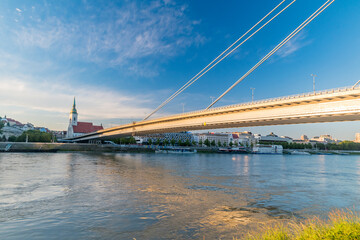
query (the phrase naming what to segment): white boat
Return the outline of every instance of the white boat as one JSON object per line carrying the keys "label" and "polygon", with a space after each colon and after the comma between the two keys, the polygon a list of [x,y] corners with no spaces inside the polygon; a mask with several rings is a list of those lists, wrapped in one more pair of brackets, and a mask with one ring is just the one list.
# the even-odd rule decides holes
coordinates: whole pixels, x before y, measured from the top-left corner
{"label": "white boat", "polygon": [[155,150],[155,153],[167,153],[184,154],[192,154],[197,152],[196,149],[184,148],[173,148],[169,149],[159,149]]}
{"label": "white boat", "polygon": [[218,149],[218,153],[247,153],[246,149],[244,148],[246,147],[242,147],[242,146],[240,147],[236,147],[230,148],[232,147],[226,147],[220,148]]}
{"label": "white boat", "polygon": [[290,154],[293,155],[312,155],[308,152],[300,151],[293,150],[295,151],[291,151]]}
{"label": "white boat", "polygon": [[280,145],[271,145],[257,144],[257,145],[253,147],[253,149],[252,153],[259,154],[283,154],[283,147]]}

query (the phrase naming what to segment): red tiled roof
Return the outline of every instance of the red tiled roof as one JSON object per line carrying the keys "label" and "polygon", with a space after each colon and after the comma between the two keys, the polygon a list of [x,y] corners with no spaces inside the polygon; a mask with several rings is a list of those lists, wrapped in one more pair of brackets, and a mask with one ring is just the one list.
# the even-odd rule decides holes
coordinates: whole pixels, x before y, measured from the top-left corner
{"label": "red tiled roof", "polygon": [[6,118],[8,122],[15,122],[16,125],[24,125],[22,123],[18,121],[11,118]]}
{"label": "red tiled roof", "polygon": [[77,126],[73,126],[74,133],[89,133],[101,130],[103,129],[103,126],[96,126],[89,122],[77,122]]}
{"label": "red tiled roof", "polygon": [[238,139],[239,138],[238,134],[232,134],[233,139]]}

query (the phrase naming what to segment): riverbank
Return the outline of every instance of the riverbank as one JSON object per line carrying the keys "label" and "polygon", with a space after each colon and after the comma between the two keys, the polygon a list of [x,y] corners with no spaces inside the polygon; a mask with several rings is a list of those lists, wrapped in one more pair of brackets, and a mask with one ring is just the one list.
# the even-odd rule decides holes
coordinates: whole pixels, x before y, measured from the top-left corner
{"label": "riverbank", "polygon": [[[150,145],[123,145],[101,144],[75,143],[38,143],[30,142],[32,143],[18,142],[0,142],[0,152],[54,152],[63,151],[68,152],[74,151],[85,152],[153,152],[157,149],[168,148],[164,146]],[[300,149],[295,151],[306,152],[310,154],[331,155],[331,154],[346,155],[359,155],[360,151],[342,150],[333,151],[319,150],[314,150]],[[193,149],[200,153],[218,153],[218,147],[185,147]],[[296,149],[284,149],[284,154],[290,154]]]}
{"label": "riverbank", "polygon": [[[155,149],[159,149],[159,146],[153,145],[122,145],[100,144],[76,143],[36,143],[14,142],[0,142],[0,152],[59,152],[70,152],[74,151],[81,152],[155,152]],[[206,153],[212,153],[217,152],[217,148],[203,147],[196,147],[197,152]]]}
{"label": "riverbank", "polygon": [[153,152],[154,150],[150,148],[144,148],[136,146],[130,146],[132,145],[126,146],[124,145],[120,147],[116,147],[108,144],[98,144],[76,143],[35,143],[13,142],[0,142],[0,151],[15,152],[51,152],[64,151],[66,152],[77,151],[81,152],[85,151],[94,152],[118,152],[116,151],[125,152]]}

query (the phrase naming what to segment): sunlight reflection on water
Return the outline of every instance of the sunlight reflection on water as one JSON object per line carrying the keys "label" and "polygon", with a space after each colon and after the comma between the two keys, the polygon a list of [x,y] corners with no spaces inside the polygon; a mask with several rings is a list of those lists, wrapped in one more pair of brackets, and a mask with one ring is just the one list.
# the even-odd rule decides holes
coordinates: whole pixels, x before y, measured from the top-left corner
{"label": "sunlight reflection on water", "polygon": [[204,154],[187,155],[131,154],[118,154],[108,153],[100,154],[78,153],[37,154],[33,153],[23,154],[7,153],[0,155],[0,236],[6,239],[77,239],[81,238],[152,239],[196,239],[204,236],[208,239],[229,238],[240,235],[246,230],[275,221],[286,221],[293,218],[301,218],[314,214],[325,214],[333,208],[358,208],[357,204],[360,199],[360,156],[307,156]]}

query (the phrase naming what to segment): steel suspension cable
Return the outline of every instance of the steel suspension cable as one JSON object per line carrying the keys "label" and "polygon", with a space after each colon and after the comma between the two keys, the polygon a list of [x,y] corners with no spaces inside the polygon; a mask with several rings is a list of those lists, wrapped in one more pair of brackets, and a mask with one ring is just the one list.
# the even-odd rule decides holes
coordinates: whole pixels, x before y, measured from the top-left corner
{"label": "steel suspension cable", "polygon": [[[275,18],[279,15],[294,3],[297,0],[293,0],[293,1],[278,13],[263,25],[258,29],[242,42],[240,43],[234,48],[230,51],[224,56],[205,71],[200,75],[194,79],[186,86],[184,84],[183,89],[178,90],[178,92],[171,97],[170,97],[168,102],[175,98],[178,95],[194,83],[201,77],[214,67],[223,60],[234,51],[244,43],[248,40],[259,31],[268,24]],[[164,102],[164,104],[167,104],[167,102]]]}
{"label": "steel suspension cable", "polygon": [[308,18],[280,43],[270,52],[263,58],[253,67],[245,74],[239,79],[229,88],[222,94],[211,104],[205,109],[207,110],[210,108],[223,97],[250,74],[256,69],[264,62],[276,52],[291,39],[298,33],[306,26],[311,22],[321,13],[332,4],[335,0],[328,0]]}
{"label": "steel suspension cable", "polygon": [[[205,67],[198,73],[179,89],[166,100],[161,104],[152,112],[146,117],[143,120],[147,119],[159,110],[189,86],[194,83],[194,79],[196,78],[195,82],[197,80],[206,73],[209,69],[203,74],[199,77],[198,76],[208,68],[217,60],[222,56],[231,48],[257,26],[272,13],[286,1],[287,0],[282,0],[277,6],[268,13],[260,20],[246,32],[232,44],[213,60]],[[256,31],[257,32],[266,25],[263,25],[261,28]],[[250,38],[247,38],[246,40],[241,43],[241,45],[246,41]],[[226,55],[227,57],[228,55],[235,50]],[[220,61],[218,61],[215,65],[219,63]],[[295,1],[297,0],[294,0],[290,5]],[[223,60],[225,58],[222,58],[221,61]],[[281,12],[285,10],[284,8]],[[278,13],[276,16],[280,15]],[[273,17],[271,20],[275,19]],[[254,34],[250,35],[253,36]],[[238,48],[239,46],[235,47]]]}
{"label": "steel suspension cable", "polygon": [[190,81],[175,93],[166,101],[161,105],[160,105],[156,111],[160,109],[177,96],[182,92],[188,88],[188,87],[194,83],[201,77],[214,67],[223,60],[234,51],[244,43],[248,40],[259,31],[268,24],[279,15],[294,3],[297,0],[294,0],[284,8],[274,16],[268,21],[259,28],[242,42],[240,43],[234,48],[230,51],[224,56],[205,71],[200,75],[194,79],[190,82]]}

